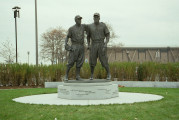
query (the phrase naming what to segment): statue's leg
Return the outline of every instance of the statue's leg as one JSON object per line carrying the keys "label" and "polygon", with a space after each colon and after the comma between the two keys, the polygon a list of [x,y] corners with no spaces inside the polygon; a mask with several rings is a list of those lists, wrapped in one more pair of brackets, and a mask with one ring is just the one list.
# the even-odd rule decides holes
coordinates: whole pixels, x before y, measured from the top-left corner
{"label": "statue's leg", "polygon": [[99,51],[99,59],[102,65],[105,69],[107,73],[107,78],[105,79],[110,80],[111,80],[111,76],[108,62],[107,51],[107,47],[103,52],[103,47],[102,45]]}
{"label": "statue's leg", "polygon": [[66,73],[65,77],[65,81],[68,81],[68,78],[69,72],[71,68],[72,67],[67,65]]}
{"label": "statue's leg", "polygon": [[90,80],[93,80],[94,70],[95,66],[90,66],[91,72]]}
{"label": "statue's leg", "polygon": [[73,67],[75,60],[74,59],[74,55],[71,51],[69,54],[69,58],[66,71],[65,80],[66,81],[68,81],[68,77],[70,69]]}
{"label": "statue's leg", "polygon": [[77,55],[78,57],[76,63],[76,80],[81,80],[80,75],[80,70],[83,64],[85,59],[84,52],[84,46],[82,45],[81,44],[78,48],[78,49],[77,53],[78,51]]}
{"label": "statue's leg", "polygon": [[76,70],[76,80],[81,80],[80,73],[80,69],[82,69],[77,67]]}
{"label": "statue's leg", "polygon": [[94,74],[94,70],[97,62],[98,53],[98,49],[97,45],[93,45],[91,46],[90,55],[90,62],[89,60],[91,72],[90,80],[93,80],[94,75],[93,77]]}
{"label": "statue's leg", "polygon": [[110,80],[111,80],[111,76],[109,68],[109,66],[104,66],[105,69],[107,73],[107,78],[105,79]]}

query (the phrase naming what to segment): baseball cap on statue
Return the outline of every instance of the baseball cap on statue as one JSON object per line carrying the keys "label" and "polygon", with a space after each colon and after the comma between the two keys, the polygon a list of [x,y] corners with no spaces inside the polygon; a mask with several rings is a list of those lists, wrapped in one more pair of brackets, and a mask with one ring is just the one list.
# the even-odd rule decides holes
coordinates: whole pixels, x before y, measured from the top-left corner
{"label": "baseball cap on statue", "polygon": [[94,16],[96,16],[100,17],[100,14],[98,13],[94,13]]}
{"label": "baseball cap on statue", "polygon": [[76,15],[75,17],[75,21],[77,19],[81,19],[83,18],[79,15]]}

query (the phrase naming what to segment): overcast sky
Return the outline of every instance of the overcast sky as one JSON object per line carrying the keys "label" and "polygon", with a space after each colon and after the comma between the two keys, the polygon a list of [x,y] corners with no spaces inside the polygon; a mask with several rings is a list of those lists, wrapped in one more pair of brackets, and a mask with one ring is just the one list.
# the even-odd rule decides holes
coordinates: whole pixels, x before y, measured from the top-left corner
{"label": "overcast sky", "polygon": [[[82,22],[87,24],[93,22],[93,14],[96,12],[100,13],[101,17],[101,22],[106,22],[112,25],[113,28],[117,35],[121,37],[115,40],[116,43],[122,42],[125,47],[179,47],[179,0],[37,0],[38,18],[38,37],[40,42],[42,33],[47,31],[50,28],[54,28],[60,26],[66,29],[75,24],[74,19],[75,15],[80,15],[83,17]],[[0,43],[10,40],[15,47],[15,20],[14,22],[12,7],[17,6],[21,7],[20,18],[17,18],[18,34],[18,43],[19,61],[22,63],[27,63],[27,51],[30,51],[30,63],[35,65],[35,7],[34,0],[0,0]],[[4,59],[0,57],[0,62],[4,62]],[[39,59],[39,64],[41,61]]]}

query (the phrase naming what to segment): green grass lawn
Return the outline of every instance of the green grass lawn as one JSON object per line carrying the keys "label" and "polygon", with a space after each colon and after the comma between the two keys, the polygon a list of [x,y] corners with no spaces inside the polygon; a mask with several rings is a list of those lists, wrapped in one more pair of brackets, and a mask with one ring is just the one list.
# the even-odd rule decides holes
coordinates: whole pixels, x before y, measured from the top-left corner
{"label": "green grass lawn", "polygon": [[157,101],[148,102],[129,104],[124,104],[120,105],[116,104],[112,105],[104,105],[94,106],[96,105],[88,106],[73,106],[67,105],[69,106],[46,105],[34,105],[19,103],[12,101],[13,98],[30,95],[40,94],[53,93],[57,92],[57,89],[37,88],[32,89],[24,89],[4,90],[0,90],[0,120],[53,120],[56,118],[59,120],[179,120],[179,89],[175,88],[122,88],[118,89],[122,92],[128,92],[149,93],[156,94],[164,96],[163,100]]}

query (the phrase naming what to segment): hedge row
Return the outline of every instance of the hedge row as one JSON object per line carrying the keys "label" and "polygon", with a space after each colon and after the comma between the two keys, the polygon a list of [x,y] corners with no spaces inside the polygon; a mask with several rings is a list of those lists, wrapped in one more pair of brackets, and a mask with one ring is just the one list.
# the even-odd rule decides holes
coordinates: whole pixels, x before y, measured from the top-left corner
{"label": "hedge row", "polygon": [[[66,64],[50,65],[39,65],[39,66],[24,64],[0,64],[0,85],[10,85],[14,86],[25,85],[42,85],[47,81],[62,81],[63,78],[65,74],[66,68]],[[142,64],[133,62],[124,62],[122,63],[116,62],[114,63],[110,63],[110,72],[111,70],[112,79],[123,81],[138,81],[136,80],[143,81],[179,81],[179,63],[168,63],[166,64],[149,62],[143,63]],[[100,79],[105,79],[106,77],[106,72],[104,68],[102,67],[100,63],[99,62],[95,68],[95,72],[94,77]],[[90,77],[90,68],[88,63],[84,63],[83,67],[81,69],[81,77],[87,79]],[[75,67],[73,67],[70,72],[69,78],[74,80],[75,76]]]}

